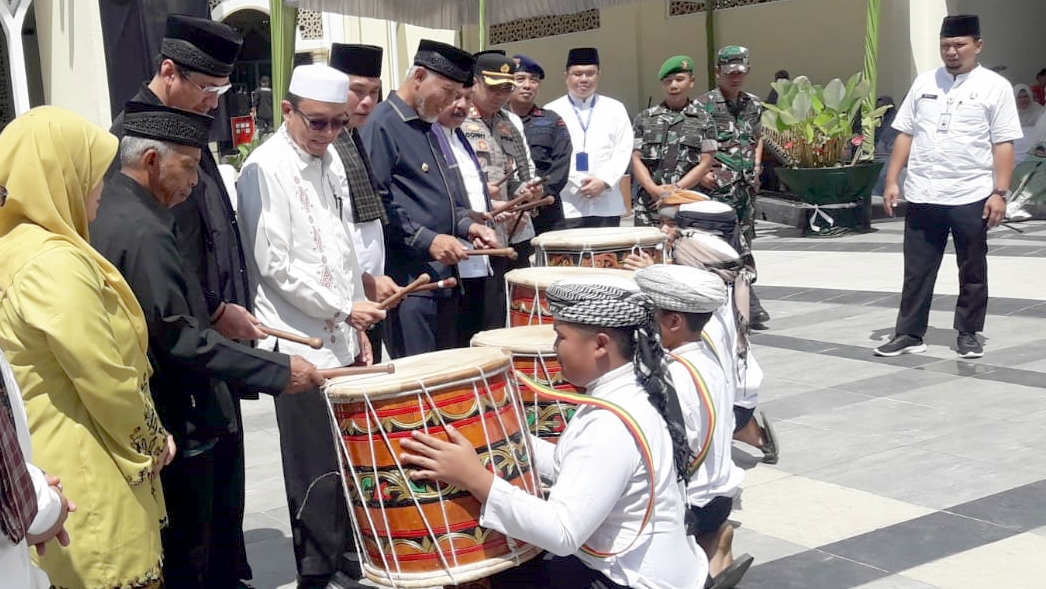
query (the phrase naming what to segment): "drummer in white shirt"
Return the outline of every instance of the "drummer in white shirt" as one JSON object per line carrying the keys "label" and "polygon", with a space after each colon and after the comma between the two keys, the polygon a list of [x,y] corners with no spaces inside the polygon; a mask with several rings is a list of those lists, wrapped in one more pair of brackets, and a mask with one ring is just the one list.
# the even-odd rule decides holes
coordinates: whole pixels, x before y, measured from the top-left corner
{"label": "drummer in white shirt", "polygon": [[585,227],[616,227],[620,225],[620,218],[626,211],[619,184],[630,163],[634,142],[631,123],[624,105],[615,99],[597,93],[600,70],[599,54],[596,48],[574,48],[569,51],[566,66],[567,94],[547,104],[545,108],[560,114],[570,134],[572,145],[571,166],[567,183],[561,192],[566,229]]}
{"label": "drummer in white shirt", "polygon": [[984,352],[976,333],[983,330],[988,302],[987,230],[1003,221],[1014,163],[1014,141],[1023,137],[1011,86],[1002,76],[977,64],[982,45],[979,18],[974,15],[946,16],[940,31],[940,50],[944,67],[918,75],[892,123],[899,134],[895,141],[886,178],[883,209],[892,217],[899,196],[898,175],[907,163],[904,192],[907,203],[904,242],[904,281],[894,337],[874,350],[876,355],[889,357],[927,350],[923,340],[927,327],[934,286],[950,232],[953,237],[959,273],[959,292],[953,324],[958,333],[956,349],[960,358],[980,358]]}
{"label": "drummer in white shirt", "polygon": [[684,523],[685,502],[680,481],[690,458],[682,410],[670,381],[664,353],[657,338],[652,303],[631,280],[588,277],[574,281],[555,281],[546,292],[555,321],[556,351],[565,379],[586,389],[590,402],[583,401],[556,445],[532,437],[533,461],[542,477],[553,482],[547,499],[535,497],[495,476],[480,463],[470,442],[448,425],[448,442],[415,431],[411,440],[403,440],[403,462],[415,468],[412,479],[440,480],[467,490],[483,503],[480,524],[553,553],[491,578],[492,585],[499,588],[538,587],[553,589],[698,589],[707,583],[708,560],[687,535]]}
{"label": "drummer in white shirt", "polygon": [[659,264],[639,270],[634,277],[641,290],[653,300],[663,344],[674,360],[669,366],[684,414],[690,447],[696,458],[690,466],[691,475],[686,494],[691,517],[687,523],[709,560],[710,573],[715,579],[715,587],[735,587],[754,560],[747,554],[735,561],[732,552],[733,529],[727,521],[744,477],[744,471],[734,463],[731,454],[735,422],[733,412],[734,399],[733,382],[727,378],[724,359],[734,351],[730,348],[718,349],[714,340],[703,341],[702,334],[715,313],[729,302],[727,287],[722,278],[707,270],[687,266]]}

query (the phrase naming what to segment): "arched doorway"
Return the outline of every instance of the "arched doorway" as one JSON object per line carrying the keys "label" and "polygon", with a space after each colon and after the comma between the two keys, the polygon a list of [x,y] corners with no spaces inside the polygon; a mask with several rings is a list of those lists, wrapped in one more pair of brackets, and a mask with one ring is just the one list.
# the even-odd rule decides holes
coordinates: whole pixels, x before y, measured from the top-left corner
{"label": "arched doorway", "polygon": [[262,76],[271,76],[272,65],[271,60],[271,41],[269,17],[267,13],[253,9],[243,9],[228,15],[222,22],[238,31],[244,37],[244,43],[233,73],[229,78],[235,89],[242,88],[249,92],[258,87],[258,82]]}

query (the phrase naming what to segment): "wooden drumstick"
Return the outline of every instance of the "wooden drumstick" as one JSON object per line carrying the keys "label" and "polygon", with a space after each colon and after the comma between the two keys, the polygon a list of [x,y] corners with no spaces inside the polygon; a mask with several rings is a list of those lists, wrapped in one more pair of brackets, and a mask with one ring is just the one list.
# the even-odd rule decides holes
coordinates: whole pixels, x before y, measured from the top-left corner
{"label": "wooden drumstick", "polygon": [[395,365],[392,363],[386,363],[367,366],[354,366],[325,369],[319,369],[318,371],[324,378],[329,379],[344,376],[353,376],[357,375],[395,373]]}
{"label": "wooden drumstick", "polygon": [[489,213],[491,217],[495,217],[502,213],[507,211],[525,202],[532,197],[532,195],[524,194],[504,202],[496,207]]}
{"label": "wooden drumstick", "polygon": [[514,260],[518,257],[518,254],[514,248],[508,247],[503,248],[475,249],[466,250],[466,256],[474,256],[485,255],[499,257],[507,257]]}
{"label": "wooden drumstick", "polygon": [[430,277],[427,273],[423,273],[413,281],[402,289],[379,303],[378,308],[384,310],[397,303],[411,292],[420,286],[430,282]]}
{"label": "wooden drumstick", "polygon": [[517,213],[539,207],[553,204],[555,200],[553,196],[547,196],[536,201],[522,204],[506,212]]}
{"label": "wooden drumstick", "polygon": [[320,349],[323,345],[321,338],[317,337],[310,337],[272,328],[259,324],[257,326],[259,330],[268,335],[281,339],[309,346],[314,349]]}
{"label": "wooden drumstick", "polygon": [[421,285],[412,292],[421,292],[441,289],[446,288],[452,288],[456,287],[458,283],[456,277],[449,277],[449,278]]}

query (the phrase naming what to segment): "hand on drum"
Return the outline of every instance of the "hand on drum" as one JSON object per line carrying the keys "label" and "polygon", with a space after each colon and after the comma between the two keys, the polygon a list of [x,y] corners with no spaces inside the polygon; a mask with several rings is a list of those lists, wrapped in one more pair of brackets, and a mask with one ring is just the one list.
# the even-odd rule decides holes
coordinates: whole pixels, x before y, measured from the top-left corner
{"label": "hand on drum", "polygon": [[290,357],[290,367],[291,373],[287,384],[282,392],[288,394],[295,394],[315,389],[323,385],[327,380],[320,374],[312,363],[300,356],[295,355]]}
{"label": "hand on drum", "polygon": [[432,259],[445,265],[453,265],[467,258],[466,249],[457,238],[451,235],[443,234],[438,234],[433,240],[430,245],[428,250],[429,254]]}
{"label": "hand on drum", "polygon": [[622,267],[626,270],[636,271],[654,264],[655,263],[653,259],[649,254],[642,250],[639,250],[638,253],[631,253],[624,257],[622,261]]}
{"label": "hand on drum", "polygon": [[399,457],[405,465],[414,467],[410,475],[412,480],[437,480],[467,490],[482,503],[486,502],[494,475],[482,465],[471,442],[467,439],[452,426],[448,424],[446,430],[448,441],[417,431],[412,432],[412,438],[402,440],[401,446],[406,452]]}

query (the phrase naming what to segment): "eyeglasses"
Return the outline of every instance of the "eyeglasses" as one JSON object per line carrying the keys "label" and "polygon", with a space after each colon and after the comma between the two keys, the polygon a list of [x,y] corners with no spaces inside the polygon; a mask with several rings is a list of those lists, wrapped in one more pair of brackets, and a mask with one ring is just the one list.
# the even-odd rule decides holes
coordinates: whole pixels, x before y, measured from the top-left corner
{"label": "eyeglasses", "polygon": [[0,185],[0,207],[4,206],[8,197],[8,191],[4,185]]}
{"label": "eyeglasses", "polygon": [[216,86],[202,86],[192,79],[186,71],[181,68],[177,68],[177,71],[180,77],[193,85],[202,92],[221,96],[230,90],[232,86],[232,83]]}
{"label": "eyeglasses", "polygon": [[310,130],[318,132],[326,131],[328,128],[336,132],[341,130],[351,123],[349,119],[315,119],[311,118],[296,107],[292,106],[293,111],[300,115],[307,123]]}

